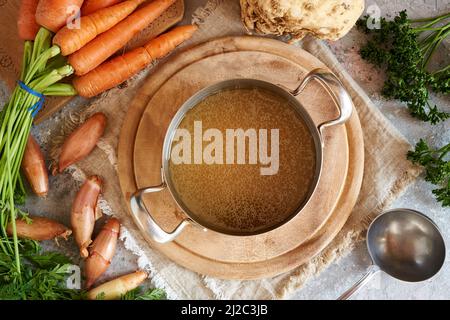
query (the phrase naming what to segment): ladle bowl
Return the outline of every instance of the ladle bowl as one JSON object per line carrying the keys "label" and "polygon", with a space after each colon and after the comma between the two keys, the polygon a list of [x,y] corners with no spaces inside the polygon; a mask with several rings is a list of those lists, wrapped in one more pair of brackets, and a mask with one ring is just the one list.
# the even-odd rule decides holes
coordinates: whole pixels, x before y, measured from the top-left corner
{"label": "ladle bowl", "polygon": [[368,282],[372,276],[380,271],[382,271],[399,280],[410,282],[420,282],[429,279],[439,272],[445,260],[446,252],[444,240],[439,229],[433,221],[422,213],[409,209],[395,209],[386,212],[377,217],[371,224],[368,229],[366,242],[371,259],[373,264],[368,270],[367,274],[357,283],[340,297],[339,300],[344,300],[349,298]]}

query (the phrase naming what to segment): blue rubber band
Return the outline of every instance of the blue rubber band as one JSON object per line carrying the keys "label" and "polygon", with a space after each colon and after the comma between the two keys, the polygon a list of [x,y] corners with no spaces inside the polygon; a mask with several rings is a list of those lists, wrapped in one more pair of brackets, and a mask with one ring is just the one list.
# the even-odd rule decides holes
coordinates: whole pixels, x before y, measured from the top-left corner
{"label": "blue rubber band", "polygon": [[27,110],[32,113],[31,114],[34,119],[38,113],[42,108],[44,104],[45,100],[45,96],[42,94],[32,89],[26,85],[21,81],[18,81],[19,86],[24,90],[33,95],[39,98],[39,101],[38,101],[32,106]]}

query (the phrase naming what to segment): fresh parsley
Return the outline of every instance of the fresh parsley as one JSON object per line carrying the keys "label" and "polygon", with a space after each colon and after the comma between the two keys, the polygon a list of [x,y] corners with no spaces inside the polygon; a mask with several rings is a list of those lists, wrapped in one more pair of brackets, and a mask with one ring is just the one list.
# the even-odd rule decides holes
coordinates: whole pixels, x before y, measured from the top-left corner
{"label": "fresh parsley", "polygon": [[450,18],[450,13],[445,14],[438,17],[428,18],[414,21],[408,19],[406,11],[401,11],[392,21],[388,21],[384,18],[380,18],[380,28],[368,28],[368,19],[374,19],[367,16],[357,22],[357,26],[369,36],[369,40],[360,50],[361,57],[379,67],[385,68],[387,77],[382,90],[382,95],[388,98],[397,99],[405,103],[414,117],[434,124],[444,121],[450,117],[449,113],[439,110],[437,106],[430,103],[429,98],[429,90],[444,94],[449,94],[450,74],[450,64],[440,70],[432,72],[427,71],[428,63],[436,50],[442,42],[450,33],[450,22],[446,21]]}
{"label": "fresh parsley", "polygon": [[409,151],[407,156],[409,160],[424,167],[425,169],[425,178],[424,179],[440,187],[432,191],[436,198],[442,205],[444,207],[450,206],[450,161],[448,156],[450,152],[450,143],[439,149],[432,149],[422,138],[416,145],[414,151]]}
{"label": "fresh parsley", "polygon": [[70,300],[83,298],[84,293],[76,290],[66,288],[66,280],[69,275],[67,270],[71,265],[70,260],[62,254],[53,252],[43,252],[40,246],[37,242],[28,240],[20,240],[19,244],[21,273],[19,274],[17,270],[14,257],[8,254],[0,252],[0,300]]}
{"label": "fresh parsley", "polygon": [[164,290],[156,288],[154,289],[150,289],[144,292],[143,292],[141,288],[137,288],[135,289],[130,291],[121,297],[121,300],[165,300],[166,298],[166,294]]}
{"label": "fresh parsley", "polygon": [[[129,291],[120,297],[120,300],[166,300],[166,294],[164,290],[156,288],[152,289],[148,289],[147,291],[143,291],[142,288],[139,287],[137,288]],[[97,300],[105,300],[107,295],[103,292],[98,294],[95,298]]]}

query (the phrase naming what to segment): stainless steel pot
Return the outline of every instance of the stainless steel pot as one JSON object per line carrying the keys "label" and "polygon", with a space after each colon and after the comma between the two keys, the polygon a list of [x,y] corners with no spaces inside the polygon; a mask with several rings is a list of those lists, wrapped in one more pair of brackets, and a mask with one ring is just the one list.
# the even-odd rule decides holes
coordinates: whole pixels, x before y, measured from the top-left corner
{"label": "stainless steel pot", "polygon": [[[198,92],[184,103],[172,120],[165,137],[162,158],[162,184],[138,190],[130,199],[131,212],[135,221],[142,231],[145,232],[157,242],[166,243],[175,239],[189,223],[206,229],[226,234],[230,234],[216,226],[208,225],[199,221],[196,214],[189,209],[180,199],[176,192],[170,177],[169,167],[170,153],[172,144],[176,130],[180,124],[187,112],[207,97],[227,89],[250,88],[259,88],[270,91],[284,98],[293,105],[308,127],[314,140],[316,152],[316,167],[315,178],[306,201],[285,220],[280,224],[269,227],[256,233],[232,233],[236,236],[245,236],[267,232],[284,224],[301,212],[308,202],[317,187],[322,168],[324,142],[323,137],[323,130],[327,127],[344,124],[351,116],[353,108],[352,101],[348,93],[335,75],[323,69],[315,69],[306,76],[294,91],[268,82],[252,79],[237,79],[224,81],[213,85]],[[316,127],[307,111],[296,98],[313,78],[320,82],[340,109],[340,114],[338,118],[321,124]],[[167,232],[159,226],[145,206],[143,199],[144,194],[159,192],[167,188],[168,189],[176,203],[184,212],[186,217],[173,231]]]}

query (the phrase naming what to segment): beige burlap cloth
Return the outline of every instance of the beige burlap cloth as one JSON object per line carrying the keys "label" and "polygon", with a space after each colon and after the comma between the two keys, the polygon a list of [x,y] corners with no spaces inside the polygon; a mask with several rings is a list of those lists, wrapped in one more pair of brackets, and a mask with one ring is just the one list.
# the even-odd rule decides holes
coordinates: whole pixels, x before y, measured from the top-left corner
{"label": "beige burlap cloth", "polygon": [[[362,239],[368,224],[374,216],[389,205],[417,176],[419,172],[404,157],[410,145],[383,116],[362,90],[346,72],[323,42],[313,39],[305,39],[302,44],[303,48],[321,60],[338,75],[351,95],[359,115],[364,132],[365,146],[365,171],[363,184],[358,203],[344,228],[326,249],[308,263],[288,273],[272,278],[254,281],[227,281],[200,275],[177,265],[149,246],[142,238],[127,211],[120,189],[116,169],[116,149],[121,126],[131,100],[139,86],[146,77],[151,75],[151,68],[142,73],[129,82],[126,88],[111,90],[82,111],[82,117],[95,111],[105,112],[109,121],[107,132],[95,151],[85,160],[73,168],[74,177],[82,181],[86,175],[97,174],[102,176],[106,184],[101,206],[105,214],[112,214],[121,219],[123,226],[121,237],[126,247],[138,256],[138,263],[140,267],[150,271],[154,284],[165,289],[170,299],[263,299],[286,298],[329,265],[352,250],[356,243]],[[201,26],[193,40],[185,45],[191,45],[221,36],[232,35],[240,35],[245,33],[240,20],[239,0],[211,0],[205,7],[197,10],[193,17],[193,21]]]}

